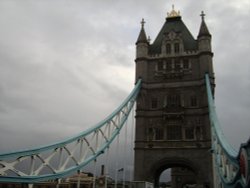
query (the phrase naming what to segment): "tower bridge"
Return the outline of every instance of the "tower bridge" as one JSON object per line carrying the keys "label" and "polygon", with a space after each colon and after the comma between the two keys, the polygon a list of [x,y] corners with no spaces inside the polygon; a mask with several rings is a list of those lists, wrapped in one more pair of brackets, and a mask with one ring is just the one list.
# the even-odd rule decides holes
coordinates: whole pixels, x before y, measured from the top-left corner
{"label": "tower bridge", "polygon": [[[108,161],[110,148],[115,147],[119,148],[119,136],[123,127],[130,126],[126,123],[130,114],[134,112],[133,108],[136,102],[135,115],[134,182],[151,182],[156,187],[160,187],[159,180],[163,171],[172,168],[171,188],[193,187],[202,188],[245,188],[250,187],[250,139],[236,151],[230,146],[224,136],[218,120],[214,103],[215,81],[215,74],[213,68],[213,52],[211,48],[211,35],[205,21],[205,14],[201,12],[201,22],[198,35],[195,39],[182,20],[181,13],[173,9],[167,15],[164,23],[155,40],[151,43],[146,34],[144,18],[141,23],[141,29],[136,44],[136,73],[135,87],[123,103],[109,116],[94,127],[61,142],[34,149],[0,154],[0,182],[5,183],[11,182],[28,184],[31,188],[36,182],[56,180],[60,188],[60,180],[73,174],[82,172],[85,166],[91,163],[95,164],[101,155],[106,155]],[[104,184],[98,183],[94,175],[92,187],[108,187],[107,170],[102,178]],[[116,161],[116,170],[114,187],[117,187],[117,171],[127,171],[119,167]],[[80,187],[80,178],[77,186]]]}

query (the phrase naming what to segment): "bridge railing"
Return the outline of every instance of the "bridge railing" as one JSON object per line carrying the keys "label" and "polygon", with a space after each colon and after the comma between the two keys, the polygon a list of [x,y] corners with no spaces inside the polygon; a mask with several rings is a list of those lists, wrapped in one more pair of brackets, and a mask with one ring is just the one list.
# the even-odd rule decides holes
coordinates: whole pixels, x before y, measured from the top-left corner
{"label": "bridge railing", "polygon": [[53,179],[59,179],[63,177],[68,176],[82,169],[84,166],[93,161],[107,149],[118,134],[126,121],[135,102],[141,86],[141,80],[139,80],[130,94],[120,106],[109,116],[94,127],[87,130],[73,137],[57,143],[46,146],[33,149],[8,153],[0,154],[0,182],[34,183],[40,181],[45,181]]}
{"label": "bridge railing", "polygon": [[242,144],[238,152],[228,143],[224,135],[222,130],[217,116],[213,97],[210,83],[210,79],[207,73],[205,76],[207,91],[209,111],[210,123],[211,123],[212,145],[213,160],[215,169],[214,173],[216,173],[214,177],[215,182],[214,187],[220,187],[231,188],[235,187],[244,188],[249,188],[250,186],[249,178],[250,168],[250,139],[246,144]]}

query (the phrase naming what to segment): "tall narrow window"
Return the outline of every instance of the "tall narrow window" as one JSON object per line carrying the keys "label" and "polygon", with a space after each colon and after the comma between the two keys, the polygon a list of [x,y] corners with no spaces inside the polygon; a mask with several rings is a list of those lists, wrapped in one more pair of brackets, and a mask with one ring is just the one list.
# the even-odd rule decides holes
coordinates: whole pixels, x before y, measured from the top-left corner
{"label": "tall narrow window", "polygon": [[171,54],[171,44],[167,43],[169,44],[166,44],[166,52],[167,54]]}
{"label": "tall narrow window", "polygon": [[180,47],[179,43],[175,43],[174,46],[174,51],[175,53],[179,53],[180,51]]}

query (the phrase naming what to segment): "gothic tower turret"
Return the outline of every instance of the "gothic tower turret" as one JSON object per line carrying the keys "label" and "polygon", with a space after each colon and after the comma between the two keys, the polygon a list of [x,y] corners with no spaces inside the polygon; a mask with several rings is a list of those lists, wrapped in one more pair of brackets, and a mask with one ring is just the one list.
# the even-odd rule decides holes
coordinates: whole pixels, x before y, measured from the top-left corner
{"label": "gothic tower turret", "polygon": [[141,30],[138,37],[136,44],[136,58],[143,58],[147,57],[148,53],[148,48],[149,44],[147,39],[145,29],[144,31],[144,26],[145,22],[144,19],[142,19],[141,24]]}
{"label": "gothic tower turret", "polygon": [[204,19],[205,15],[203,11],[202,11],[201,15],[202,21],[201,23],[199,32],[198,37],[198,45],[199,51],[204,52],[204,51],[211,52],[211,34],[210,34]]}
{"label": "gothic tower turret", "polygon": [[148,59],[148,55],[149,43],[147,39],[145,29],[144,31],[144,26],[145,22],[144,19],[142,19],[141,24],[141,30],[138,37],[136,44],[136,60],[135,58],[136,66],[136,81],[139,77],[145,79],[147,79],[146,75],[147,65],[146,60]]}
{"label": "gothic tower turret", "polygon": [[199,33],[197,38],[198,42],[199,60],[201,62],[202,62],[200,71],[201,75],[204,75],[204,73],[209,73],[211,77],[213,72],[212,60],[213,54],[211,50],[211,35],[208,29],[204,19],[205,15],[203,11],[201,13],[201,23]]}

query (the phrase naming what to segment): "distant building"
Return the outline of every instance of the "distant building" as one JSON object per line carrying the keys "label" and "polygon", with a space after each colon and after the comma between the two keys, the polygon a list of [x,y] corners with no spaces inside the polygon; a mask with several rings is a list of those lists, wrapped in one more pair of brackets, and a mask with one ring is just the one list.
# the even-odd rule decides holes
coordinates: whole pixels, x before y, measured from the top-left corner
{"label": "distant building", "polygon": [[[77,184],[79,183],[80,184],[80,188],[92,188],[94,179],[93,174],[89,173],[79,173],[81,174],[77,174],[65,179],[62,179],[60,183],[56,182],[58,181],[54,181],[42,182],[34,183],[33,188],[58,188],[56,187],[63,188],[77,188]],[[14,183],[0,183],[0,188],[28,188],[28,184]]]}
{"label": "distant building", "polygon": [[[63,179],[61,179],[59,184],[57,181],[53,181],[43,182],[34,183],[33,188],[77,188],[79,183],[79,188],[93,188],[93,183],[95,183],[95,187],[98,188],[104,188],[105,186],[106,180],[107,182],[107,188],[116,188],[114,187],[121,188],[129,188],[131,182],[125,181],[126,182],[120,181],[118,181],[116,186],[115,187],[115,182],[111,177],[107,177],[103,175],[101,175],[98,177],[94,177],[92,173],[79,173],[81,174],[76,174],[70,177]],[[14,183],[0,183],[0,188],[28,188],[28,184]],[[145,187],[140,187],[143,188]],[[150,188],[152,187],[147,187]]]}

